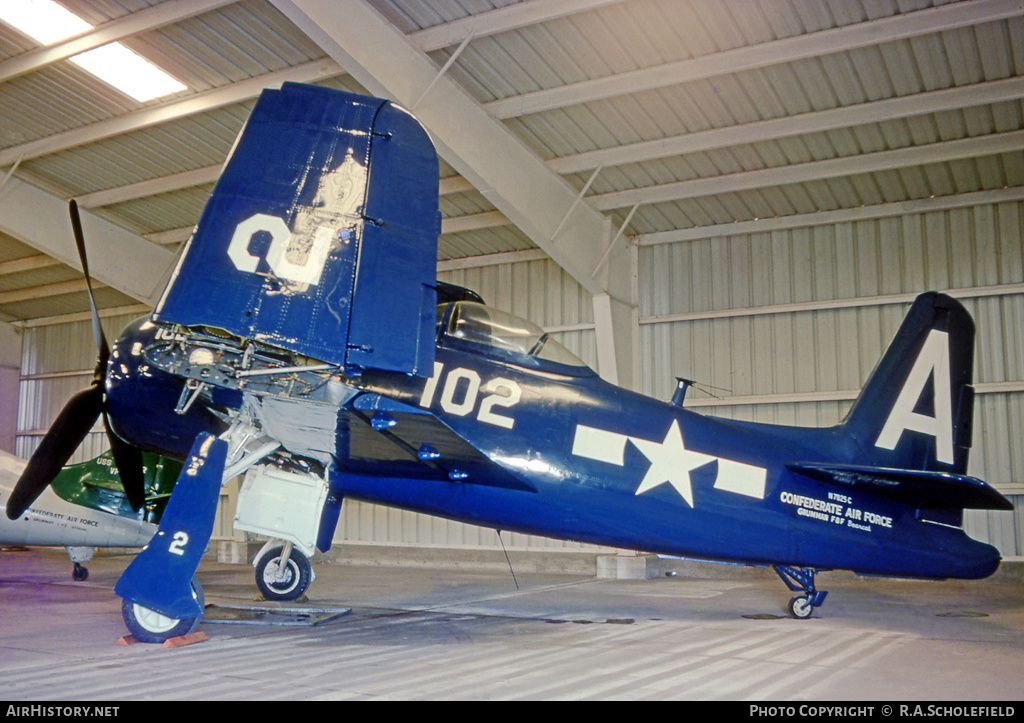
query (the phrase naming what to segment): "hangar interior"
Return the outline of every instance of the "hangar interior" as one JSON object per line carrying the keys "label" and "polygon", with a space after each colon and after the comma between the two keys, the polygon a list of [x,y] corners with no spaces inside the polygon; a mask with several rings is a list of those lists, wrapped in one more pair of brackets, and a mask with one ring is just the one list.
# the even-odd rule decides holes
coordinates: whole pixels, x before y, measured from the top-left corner
{"label": "hangar interior", "polygon": [[[1024,7],[1012,0],[58,0],[93,29],[45,45],[0,22],[0,383],[2,448],[28,458],[68,397],[90,382],[95,358],[88,299],[68,220],[68,199],[81,206],[97,303],[108,338],[151,309],[260,90],[292,80],[393,98],[420,118],[439,148],[442,224],[438,250],[438,278],[472,288],[490,304],[536,322],[610,380],[666,400],[680,375],[714,388],[714,396],[691,392],[687,405],[717,416],[800,425],[830,425],[840,421],[917,293],[935,289],[960,298],[977,321],[975,433],[970,473],[986,480],[1018,505],[1016,512],[968,512],[967,531],[1012,558],[1024,554],[1024,248]],[[347,501],[335,541],[367,546],[492,550],[499,544],[494,531]],[[116,41],[156,64],[182,85],[167,95],[137,101],[76,65],[76,55]],[[502,539],[509,549],[543,552],[587,550],[578,545],[513,534]],[[98,426],[73,460],[91,459],[107,446]],[[233,535],[225,518],[217,534]]]}

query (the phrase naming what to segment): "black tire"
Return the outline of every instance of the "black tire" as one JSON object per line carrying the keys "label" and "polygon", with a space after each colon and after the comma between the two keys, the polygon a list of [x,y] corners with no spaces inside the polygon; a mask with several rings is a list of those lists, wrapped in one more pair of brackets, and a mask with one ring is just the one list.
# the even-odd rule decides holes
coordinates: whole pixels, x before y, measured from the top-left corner
{"label": "black tire", "polygon": [[73,580],[77,582],[82,582],[87,580],[89,575],[88,569],[80,564],[76,563],[73,568],[72,575]]}
{"label": "black tire", "polygon": [[265,599],[277,601],[293,601],[301,597],[306,591],[311,583],[312,573],[309,561],[304,554],[293,548],[290,554],[283,579],[276,581],[275,576],[280,563],[283,547],[271,549],[262,557],[256,567],[255,576],[257,586]]}
{"label": "black tire", "polygon": [[[171,638],[185,635],[194,631],[202,618],[202,614],[193,618],[179,619],[168,618],[154,611],[127,600],[122,600],[122,613],[125,623],[133,637],[142,642],[161,644]],[[199,603],[200,609],[204,608],[204,596],[201,585],[194,577],[192,583],[192,591],[194,599]]]}
{"label": "black tire", "polygon": [[789,602],[789,611],[792,616],[797,619],[806,619],[810,617],[813,612],[813,607],[809,599],[805,596],[795,596]]}

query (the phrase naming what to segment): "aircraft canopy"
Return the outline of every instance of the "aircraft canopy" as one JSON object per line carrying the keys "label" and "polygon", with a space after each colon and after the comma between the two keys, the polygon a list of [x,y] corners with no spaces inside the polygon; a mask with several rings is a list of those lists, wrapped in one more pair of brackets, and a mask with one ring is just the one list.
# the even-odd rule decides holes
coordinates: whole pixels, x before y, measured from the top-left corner
{"label": "aircraft canopy", "polygon": [[473,302],[455,302],[439,309],[439,322],[442,326],[444,337],[491,349],[499,355],[515,363],[517,357],[551,362],[584,370],[590,370],[584,362],[536,324],[508,313]]}

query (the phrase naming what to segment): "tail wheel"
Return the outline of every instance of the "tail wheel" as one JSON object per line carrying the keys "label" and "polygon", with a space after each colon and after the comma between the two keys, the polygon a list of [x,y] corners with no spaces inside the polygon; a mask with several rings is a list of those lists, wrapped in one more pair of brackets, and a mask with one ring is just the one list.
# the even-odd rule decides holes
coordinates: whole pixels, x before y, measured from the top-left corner
{"label": "tail wheel", "polygon": [[805,619],[811,616],[813,609],[811,602],[806,596],[796,596],[791,599],[788,606],[790,614],[797,619]]}
{"label": "tail wheel", "polygon": [[[194,631],[202,618],[201,614],[193,618],[177,619],[167,617],[155,611],[126,599],[122,603],[122,616],[132,636],[141,642],[161,644],[171,638],[185,635]],[[201,610],[204,606],[204,597],[201,585],[194,577],[191,583],[193,598],[198,602]]]}
{"label": "tail wheel", "polygon": [[265,599],[279,601],[293,601],[302,596],[308,588],[312,579],[312,573],[309,561],[301,552],[293,548],[290,553],[286,564],[282,568],[281,561],[283,548],[275,548],[263,556],[257,565],[255,572],[256,584]]}
{"label": "tail wheel", "polygon": [[818,570],[811,568],[801,568],[785,565],[773,565],[772,568],[779,576],[791,591],[803,593],[794,597],[789,601],[788,609],[793,618],[800,619],[806,619],[812,616],[814,608],[821,606],[828,593],[816,589],[815,578]]}

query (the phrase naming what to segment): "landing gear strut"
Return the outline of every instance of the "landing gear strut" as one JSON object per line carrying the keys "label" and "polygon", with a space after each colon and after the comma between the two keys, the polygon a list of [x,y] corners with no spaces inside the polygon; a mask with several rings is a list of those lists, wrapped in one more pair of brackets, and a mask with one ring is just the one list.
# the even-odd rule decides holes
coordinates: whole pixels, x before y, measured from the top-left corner
{"label": "landing gear strut", "polygon": [[73,564],[72,579],[77,582],[81,582],[87,580],[89,573],[88,569],[82,564],[91,560],[95,551],[95,547],[67,546],[66,551],[70,560]]}
{"label": "landing gear strut", "polygon": [[287,542],[282,545],[264,548],[254,562],[256,583],[265,600],[290,601],[299,599],[305,592],[314,578],[310,564],[305,555],[293,546],[291,542]]}
{"label": "landing gear strut", "polygon": [[810,617],[814,609],[822,604],[828,592],[817,590],[815,586],[815,576],[818,570],[807,568],[799,568],[782,565],[773,565],[772,568],[779,576],[791,591],[803,593],[792,598],[788,605],[789,612],[795,619],[805,619]]}

